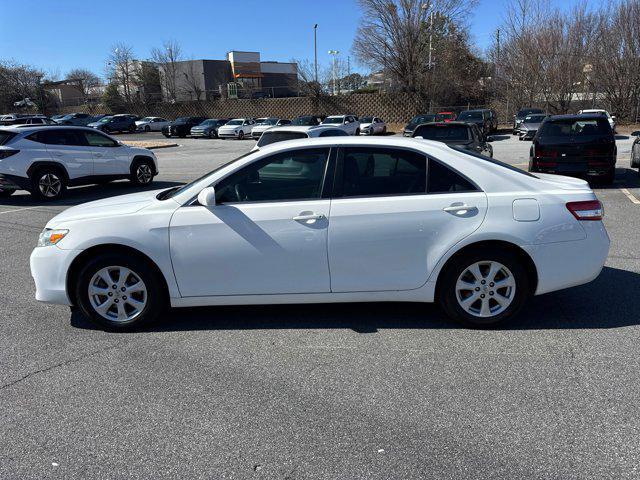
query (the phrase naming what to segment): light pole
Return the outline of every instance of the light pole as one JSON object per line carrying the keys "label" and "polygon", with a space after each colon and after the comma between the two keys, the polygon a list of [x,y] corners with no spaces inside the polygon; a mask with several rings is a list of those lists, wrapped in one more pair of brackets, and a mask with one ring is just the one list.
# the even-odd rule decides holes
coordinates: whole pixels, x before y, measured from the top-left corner
{"label": "light pole", "polygon": [[317,30],[318,24],[314,24],[314,57],[315,75],[315,79],[316,85],[318,82],[318,72],[317,51]]}
{"label": "light pole", "polygon": [[336,50],[330,50],[329,49],[328,54],[332,55],[333,59],[332,67],[333,87],[333,94],[335,97],[336,93],[336,57],[340,52]]}

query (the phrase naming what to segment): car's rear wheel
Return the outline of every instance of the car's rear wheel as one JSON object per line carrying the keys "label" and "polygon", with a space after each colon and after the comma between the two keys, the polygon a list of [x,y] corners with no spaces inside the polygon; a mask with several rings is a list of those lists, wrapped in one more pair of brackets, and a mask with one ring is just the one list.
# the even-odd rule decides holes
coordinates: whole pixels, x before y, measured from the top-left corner
{"label": "car's rear wheel", "polygon": [[137,185],[144,185],[148,184],[152,182],[154,177],[154,166],[151,160],[135,160],[131,167],[131,171],[130,178],[131,182]]}
{"label": "car's rear wheel", "polygon": [[496,248],[478,248],[452,258],[443,270],[441,280],[438,285],[438,302],[449,317],[467,326],[482,327],[494,325],[513,318],[521,309],[531,295],[529,277],[521,259],[512,251]]}
{"label": "car's rear wheel", "polygon": [[361,131],[360,130],[358,127],[355,132],[355,135],[358,136],[359,136]]}
{"label": "car's rear wheel", "polygon": [[97,324],[110,330],[129,330],[150,323],[158,318],[167,302],[164,287],[156,270],[147,262],[137,257],[119,254],[104,254],[91,259],[80,271],[75,293],[79,308],[85,316]]}
{"label": "car's rear wheel", "polygon": [[55,200],[61,198],[64,194],[66,190],[66,179],[59,169],[51,167],[43,167],[36,170],[33,174],[31,178],[32,187],[31,190],[32,195],[42,200]]}
{"label": "car's rear wheel", "polygon": [[215,130],[211,130],[208,135],[210,139],[215,139],[217,136]]}
{"label": "car's rear wheel", "polygon": [[3,189],[5,190],[0,190],[0,198],[7,198],[15,193],[16,190],[14,189]]}

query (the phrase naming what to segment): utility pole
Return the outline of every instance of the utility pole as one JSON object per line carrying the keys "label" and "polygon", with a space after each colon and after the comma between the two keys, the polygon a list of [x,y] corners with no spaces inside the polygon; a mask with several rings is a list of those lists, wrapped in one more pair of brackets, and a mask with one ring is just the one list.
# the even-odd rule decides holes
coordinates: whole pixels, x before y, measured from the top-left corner
{"label": "utility pole", "polygon": [[318,24],[314,24],[314,55],[315,75],[315,82],[318,83],[318,72],[317,51],[317,30]]}
{"label": "utility pole", "polygon": [[347,61],[347,67],[349,83],[349,86],[352,91],[353,88],[352,82],[351,80],[350,61],[350,56],[348,56]]}
{"label": "utility pole", "polygon": [[328,54],[332,55],[333,59],[332,75],[333,79],[333,94],[335,97],[336,93],[336,57],[340,52],[336,50],[330,50],[329,49]]}
{"label": "utility pole", "polygon": [[500,58],[500,29],[498,28],[496,32],[496,43],[497,47],[495,65],[495,71],[494,75],[496,76],[498,75]]}
{"label": "utility pole", "polygon": [[430,21],[429,44],[428,65],[428,69],[431,70],[432,68],[432,45],[433,23],[433,11],[431,11],[430,16]]}

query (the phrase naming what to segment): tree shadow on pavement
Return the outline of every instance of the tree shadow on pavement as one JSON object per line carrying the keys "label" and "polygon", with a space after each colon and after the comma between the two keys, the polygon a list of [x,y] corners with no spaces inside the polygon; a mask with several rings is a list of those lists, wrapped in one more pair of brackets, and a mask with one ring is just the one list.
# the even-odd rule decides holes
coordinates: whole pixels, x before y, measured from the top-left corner
{"label": "tree shadow on pavement", "polygon": [[[445,317],[437,306],[430,304],[399,303],[351,303],[206,307],[169,310],[156,325],[149,327],[147,331],[236,330],[275,329],[349,329],[361,333],[375,333],[381,329],[449,329],[462,328]],[[503,330],[578,329],[616,328],[640,324],[640,274],[615,268],[605,267],[599,277],[589,284],[533,298],[517,318],[512,323],[493,328]],[[98,329],[78,312],[74,312],[71,317],[71,325],[83,329]]]}

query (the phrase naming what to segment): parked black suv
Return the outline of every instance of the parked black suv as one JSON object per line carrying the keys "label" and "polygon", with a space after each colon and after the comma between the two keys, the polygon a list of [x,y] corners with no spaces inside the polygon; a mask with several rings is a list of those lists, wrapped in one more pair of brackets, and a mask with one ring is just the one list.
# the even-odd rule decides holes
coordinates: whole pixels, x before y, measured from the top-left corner
{"label": "parked black suv", "polygon": [[475,124],[485,136],[496,131],[498,126],[497,114],[493,110],[487,109],[477,109],[475,110],[468,110],[460,112],[456,120],[458,121]]}
{"label": "parked black suv", "polygon": [[135,121],[138,117],[127,114],[118,114],[120,115],[109,116],[105,116],[96,122],[91,123],[86,126],[88,126],[107,133],[124,132],[134,133],[137,128]]}
{"label": "parked black suv", "polygon": [[179,137],[183,138],[190,134],[191,128],[199,125],[206,120],[206,117],[181,117],[170,123],[162,128],[162,134],[166,137]]}
{"label": "parked black suv", "polygon": [[471,124],[457,121],[455,122],[448,122],[428,123],[417,126],[413,133],[413,138],[420,137],[427,140],[433,140],[490,157],[493,155],[493,149],[485,137],[475,124]]}
{"label": "parked black suv", "polygon": [[567,115],[550,116],[544,121],[534,137],[530,152],[529,171],[559,174],[597,179],[606,184],[612,184],[615,178],[615,166],[617,152],[613,130],[605,116],[593,114]]}

